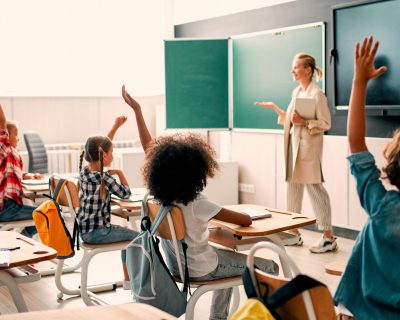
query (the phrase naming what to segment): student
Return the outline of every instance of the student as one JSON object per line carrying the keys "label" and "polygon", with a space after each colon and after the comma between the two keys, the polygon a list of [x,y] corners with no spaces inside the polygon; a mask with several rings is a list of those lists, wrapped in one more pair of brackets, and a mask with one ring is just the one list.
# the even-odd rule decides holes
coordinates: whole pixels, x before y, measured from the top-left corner
{"label": "student", "polygon": [[[255,102],[256,105],[273,109],[278,115],[278,123],[284,126],[284,141],[287,193],[287,211],[301,213],[304,186],[307,190],[316,216],[319,229],[323,230],[323,236],[309,249],[313,253],[322,253],[337,250],[338,246],[332,233],[331,210],[329,195],[323,185],[324,180],[321,165],[323,145],[323,134],[331,127],[331,119],[326,96],[313,82],[314,74],[318,75],[317,80],[322,79],[322,70],[316,66],[315,58],[305,53],[299,53],[294,58],[291,72],[294,80],[300,85],[292,91],[292,99],[286,112],[272,102]],[[316,118],[311,120],[305,120],[295,111],[295,106],[297,97],[315,100],[316,112]],[[299,237],[296,245],[303,245],[299,230],[295,229],[291,231]]]}
{"label": "student", "polygon": [[[246,265],[246,255],[213,247],[208,244],[208,221],[213,218],[234,223],[243,226],[249,226],[252,222],[248,215],[223,208],[209,201],[200,193],[206,185],[207,179],[213,177],[219,165],[214,158],[214,151],[202,138],[194,134],[165,136],[152,140],[143,118],[140,105],[128,93],[123,85],[122,95],[126,103],[131,106],[135,113],[141,142],[146,154],[145,163],[142,169],[146,186],[151,194],[164,205],[173,204],[177,206],[182,210],[186,230],[185,241],[188,245],[187,258],[190,279],[194,280],[203,281],[242,275]],[[211,308],[210,319],[227,319],[232,288],[214,291]],[[162,242],[168,265],[174,275],[179,275],[179,271],[174,254],[174,250],[171,243],[166,240]],[[278,266],[271,260],[256,258],[255,264],[263,271],[274,274],[278,274]]]}
{"label": "student", "polygon": [[[111,198],[111,194],[126,199],[130,197],[131,193],[127,180],[123,172],[118,169],[110,169],[106,171],[103,169],[111,165],[113,158],[113,147],[112,140],[118,128],[124,124],[127,118],[124,116],[116,118],[114,125],[107,136],[95,136],[89,137],[85,144],[85,148],[80,157],[80,163],[79,167],[80,173],[79,179],[80,185],[80,206],[77,213],[77,217],[82,240],[86,243],[91,244],[101,244],[133,240],[138,234],[136,231],[116,225],[110,224]],[[129,276],[126,269],[126,251],[122,249],[121,256],[123,265],[124,279],[124,289],[130,289]],[[89,164],[82,169],[83,157]],[[114,175],[119,178],[120,183],[112,176]]]}
{"label": "student", "polygon": [[[43,175],[36,173],[28,173],[23,171],[23,165],[22,158],[17,149],[19,140],[18,133],[18,127],[16,123],[12,121],[7,121],[4,111],[0,104],[0,221],[8,222],[32,219],[32,213],[36,208],[32,206],[24,205],[22,200],[24,196],[21,179],[43,179]],[[35,226],[25,227],[22,233],[30,237],[37,233]]]}
{"label": "student", "polygon": [[365,139],[366,122],[365,117],[365,101],[368,82],[386,71],[386,67],[375,68],[374,61],[378,47],[378,42],[373,43],[373,37],[364,38],[362,45],[356,44],[354,63],[354,74],[347,126],[348,138],[351,155],[348,157],[351,171],[356,180],[357,190],[361,204],[368,215],[368,220],[356,239],[351,255],[334,297],[335,302],[339,304],[339,310],[343,310],[343,306],[349,310],[357,319],[399,319],[400,313],[400,279],[398,265],[400,258],[400,192],[400,131],[396,131],[392,139],[384,149],[384,156],[386,160],[386,165],[383,169],[383,178],[388,180],[397,189],[389,191],[385,189],[381,180],[381,172],[377,167],[373,156],[368,150]]}

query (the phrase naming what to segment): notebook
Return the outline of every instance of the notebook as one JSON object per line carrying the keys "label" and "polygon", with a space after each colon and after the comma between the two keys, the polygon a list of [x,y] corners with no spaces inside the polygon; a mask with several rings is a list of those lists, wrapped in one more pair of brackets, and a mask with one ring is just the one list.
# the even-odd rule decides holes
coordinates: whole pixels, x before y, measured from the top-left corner
{"label": "notebook", "polygon": [[26,179],[22,180],[22,184],[27,185],[40,185],[49,184],[49,177],[45,177],[44,179]]}
{"label": "notebook", "polygon": [[241,212],[248,214],[251,218],[253,220],[261,219],[265,218],[269,218],[272,216],[271,212],[266,209],[260,210],[261,209],[256,210],[258,209],[244,208],[246,209],[241,209]]}
{"label": "notebook", "polygon": [[296,98],[294,107],[296,111],[300,116],[302,118],[306,120],[312,120],[316,119],[316,101],[315,99],[301,98]]}

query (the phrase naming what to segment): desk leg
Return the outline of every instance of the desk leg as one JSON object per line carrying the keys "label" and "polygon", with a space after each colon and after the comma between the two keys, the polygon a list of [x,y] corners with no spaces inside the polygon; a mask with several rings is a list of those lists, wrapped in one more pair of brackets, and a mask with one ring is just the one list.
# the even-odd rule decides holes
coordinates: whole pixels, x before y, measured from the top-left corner
{"label": "desk leg", "polygon": [[[285,247],[280,237],[276,234],[272,234],[267,236],[273,243],[277,245],[286,252]],[[287,265],[283,259],[280,259],[283,274],[286,278],[290,278],[292,277],[292,273],[289,265]]]}
{"label": "desk leg", "polygon": [[0,270],[0,282],[1,282],[7,286],[9,290],[15,304],[17,308],[18,312],[26,312],[29,310],[28,309],[22,295],[14,278],[7,272],[3,270]]}

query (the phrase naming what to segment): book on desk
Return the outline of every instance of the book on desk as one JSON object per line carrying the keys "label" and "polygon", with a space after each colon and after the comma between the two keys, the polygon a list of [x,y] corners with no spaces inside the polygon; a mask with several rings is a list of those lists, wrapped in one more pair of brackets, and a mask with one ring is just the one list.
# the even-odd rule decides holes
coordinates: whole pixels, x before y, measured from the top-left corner
{"label": "book on desk", "polygon": [[267,209],[261,209],[263,210],[258,209],[246,208],[242,208],[244,209],[240,209],[240,212],[247,214],[251,217],[251,220],[255,220],[267,218],[273,217],[272,216],[271,212]]}

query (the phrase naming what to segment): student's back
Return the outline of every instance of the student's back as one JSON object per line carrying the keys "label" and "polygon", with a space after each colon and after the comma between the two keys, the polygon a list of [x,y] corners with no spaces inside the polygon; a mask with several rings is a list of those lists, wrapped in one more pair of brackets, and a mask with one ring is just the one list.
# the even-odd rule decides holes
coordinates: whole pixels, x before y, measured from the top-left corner
{"label": "student's back", "polygon": [[365,98],[368,81],[378,76],[387,70],[385,66],[375,70],[374,60],[378,47],[378,42],[373,46],[372,36],[368,39],[364,39],[361,50],[358,43],[355,52],[355,71],[351,96],[348,123],[348,137],[351,154],[348,158],[350,163],[350,169],[356,180],[358,194],[362,206],[368,215],[368,220],[356,240],[353,250],[334,297],[335,301],[346,308],[358,319],[400,319],[400,278],[398,268],[400,257],[400,195],[398,191],[400,187],[400,132],[396,132],[384,151],[387,164],[384,169],[384,177],[398,189],[387,191],[380,179],[381,173],[376,166],[374,158],[367,148],[365,140]]}
{"label": "student's back", "polygon": [[[164,205],[176,205],[181,208],[186,229],[185,240],[188,246],[188,262],[189,276],[192,280],[203,281],[240,276],[245,269],[247,256],[234,251],[218,249],[208,244],[208,221],[213,218],[245,226],[249,226],[252,222],[248,215],[223,208],[209,201],[200,194],[206,185],[208,178],[212,178],[218,169],[218,164],[214,157],[215,153],[208,143],[198,135],[193,134],[165,136],[152,140],[151,136],[143,118],[140,105],[127,93],[123,86],[122,93],[124,99],[134,110],[139,131],[141,142],[146,154],[145,162],[142,169],[145,184],[150,194]],[[229,304],[232,288],[215,291],[212,299],[210,319],[226,319],[228,315]],[[167,240],[163,242],[169,268],[175,276],[179,276],[179,268],[172,249],[172,244]],[[255,263],[259,269],[272,274],[278,273],[278,266],[271,260],[256,258]]]}

